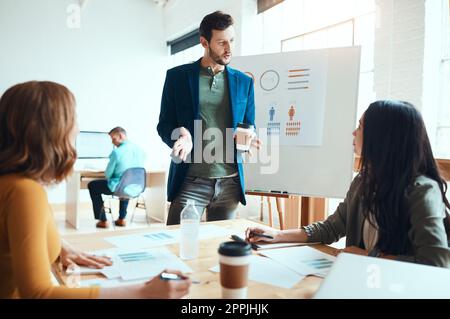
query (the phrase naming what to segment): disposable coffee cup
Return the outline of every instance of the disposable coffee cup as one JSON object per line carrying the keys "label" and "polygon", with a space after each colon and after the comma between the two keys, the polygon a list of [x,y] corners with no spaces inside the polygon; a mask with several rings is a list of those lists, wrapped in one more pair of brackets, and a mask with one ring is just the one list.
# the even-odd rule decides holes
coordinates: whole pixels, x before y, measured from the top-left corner
{"label": "disposable coffee cup", "polygon": [[247,293],[248,275],[251,252],[251,245],[245,242],[239,242],[232,241],[228,242],[220,243],[219,249],[220,279],[222,290],[222,298],[229,299],[243,299],[247,298]]}
{"label": "disposable coffee cup", "polygon": [[238,123],[235,131],[236,137],[236,146],[237,150],[245,152],[249,150],[250,148],[251,142],[252,140],[256,135],[254,131],[254,126],[250,124],[244,123]]}

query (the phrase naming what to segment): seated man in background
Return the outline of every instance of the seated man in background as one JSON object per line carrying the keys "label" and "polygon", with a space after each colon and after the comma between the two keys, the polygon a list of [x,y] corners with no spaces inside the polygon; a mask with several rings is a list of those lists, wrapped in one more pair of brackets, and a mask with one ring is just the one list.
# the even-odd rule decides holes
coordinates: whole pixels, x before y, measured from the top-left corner
{"label": "seated man in background", "polygon": [[[105,171],[106,179],[91,181],[88,185],[90,195],[93,205],[94,214],[95,218],[99,220],[95,226],[99,228],[109,228],[104,209],[104,204],[101,194],[112,195],[118,186],[121,176],[128,168],[137,167],[144,167],[145,154],[138,146],[128,141],[126,131],[120,127],[115,127],[109,132],[112,142],[116,147],[111,153],[109,162]],[[126,226],[125,218],[127,213],[128,199],[120,199],[119,218],[115,221],[115,225],[120,226]]]}

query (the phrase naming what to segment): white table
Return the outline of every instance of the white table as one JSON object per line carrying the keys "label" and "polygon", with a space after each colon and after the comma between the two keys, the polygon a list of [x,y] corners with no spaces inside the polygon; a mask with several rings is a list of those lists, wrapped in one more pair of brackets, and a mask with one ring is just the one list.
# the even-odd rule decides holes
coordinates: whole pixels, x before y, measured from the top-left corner
{"label": "white table", "polygon": [[[79,193],[80,189],[87,189],[87,184],[91,181],[97,179],[105,179],[104,171],[83,171],[75,170],[72,175],[68,177],[66,187],[66,221],[76,229],[79,229],[79,214],[80,208]],[[151,217],[165,223],[167,217],[166,186],[167,180],[166,171],[162,170],[146,171],[146,183],[145,200],[146,209],[148,209]]]}

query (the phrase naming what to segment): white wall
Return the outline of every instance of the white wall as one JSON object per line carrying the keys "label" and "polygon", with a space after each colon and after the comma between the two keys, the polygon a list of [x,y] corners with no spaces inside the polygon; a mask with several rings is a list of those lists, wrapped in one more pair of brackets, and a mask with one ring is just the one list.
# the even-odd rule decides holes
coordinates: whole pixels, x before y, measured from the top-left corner
{"label": "white wall", "polygon": [[[165,40],[162,8],[155,6],[151,0],[101,0],[87,1],[81,12],[80,28],[69,28],[66,22],[71,15],[66,12],[68,5],[79,2],[67,0],[1,0],[0,8],[0,95],[9,87],[17,83],[32,80],[52,80],[66,85],[76,96],[79,127],[83,130],[108,131],[113,127],[120,125],[128,130],[130,139],[142,146],[147,154],[148,166],[155,169],[165,167],[169,162],[169,149],[161,142],[156,130],[160,104],[161,93],[168,61]],[[49,192],[50,202],[64,202],[64,185]]]}

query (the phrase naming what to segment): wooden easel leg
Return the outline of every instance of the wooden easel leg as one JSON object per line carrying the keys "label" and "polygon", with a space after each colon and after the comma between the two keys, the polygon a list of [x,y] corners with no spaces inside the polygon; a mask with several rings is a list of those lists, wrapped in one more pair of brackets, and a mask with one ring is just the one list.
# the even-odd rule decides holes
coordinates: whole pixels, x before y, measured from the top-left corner
{"label": "wooden easel leg", "polygon": [[277,197],[276,200],[276,205],[278,213],[279,219],[280,228],[281,230],[285,229],[283,217],[283,213],[282,202],[281,198]]}
{"label": "wooden easel leg", "polygon": [[269,226],[272,227],[273,227],[273,222],[272,209],[271,204],[270,197],[267,197],[268,208],[269,214]]}
{"label": "wooden easel leg", "polygon": [[262,196],[260,196],[260,221],[263,221],[263,217],[264,205],[264,197]]}

